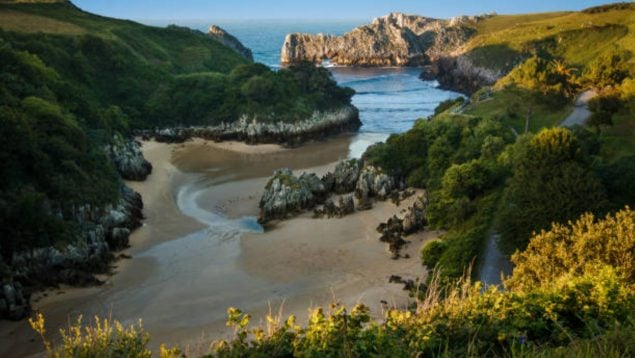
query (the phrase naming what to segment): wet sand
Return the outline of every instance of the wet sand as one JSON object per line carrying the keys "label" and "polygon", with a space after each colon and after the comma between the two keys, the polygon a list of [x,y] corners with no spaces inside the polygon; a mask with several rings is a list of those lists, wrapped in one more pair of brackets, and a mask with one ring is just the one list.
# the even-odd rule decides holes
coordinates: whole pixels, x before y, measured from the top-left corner
{"label": "wet sand", "polygon": [[[190,352],[204,352],[212,338],[228,337],[231,333],[225,326],[226,310],[231,305],[252,313],[255,323],[261,322],[272,306],[275,311],[284,303],[284,314],[295,313],[302,322],[309,308],[316,305],[327,306],[334,298],[348,305],[363,302],[371,307],[373,314],[382,316],[382,299],[394,306],[404,306],[410,300],[401,285],[387,283],[392,273],[409,279],[425,275],[418,253],[422,242],[435,236],[431,233],[422,233],[408,238],[413,242],[402,252],[410,254],[410,259],[392,260],[385,244],[379,242],[375,228],[382,221],[404,209],[409,200],[397,207],[389,202],[378,203],[373,210],[355,213],[342,219],[313,219],[309,213],[281,223],[264,233],[256,223],[259,199],[268,177],[276,168],[289,167],[298,171],[315,171],[321,173],[332,168],[337,161],[348,157],[352,137],[345,136],[318,143],[312,143],[297,149],[286,149],[275,145],[249,146],[239,143],[214,143],[198,140],[180,144],[144,143],[143,152],[154,167],[154,173],[144,182],[128,184],[144,197],[145,225],[131,235],[131,249],[125,252],[134,258],[116,262],[116,273],[101,287],[55,290],[34,299],[34,308],[47,316],[49,332],[54,332],[76,314],[110,316],[128,325],[143,319],[144,328],[152,335],[151,346],[157,348],[162,342],[190,347]],[[0,328],[0,356],[25,356],[42,350],[39,342],[24,321],[16,323],[2,322]]]}

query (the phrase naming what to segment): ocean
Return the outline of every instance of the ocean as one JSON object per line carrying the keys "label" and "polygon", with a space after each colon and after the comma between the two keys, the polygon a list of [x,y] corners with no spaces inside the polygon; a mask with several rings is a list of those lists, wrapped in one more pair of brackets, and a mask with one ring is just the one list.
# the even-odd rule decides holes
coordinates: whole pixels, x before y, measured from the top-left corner
{"label": "ocean", "polygon": [[[417,119],[427,117],[433,113],[436,106],[442,101],[461,96],[454,92],[438,89],[436,81],[423,81],[419,79],[420,68],[396,68],[329,67],[338,83],[355,89],[356,93],[352,102],[360,111],[360,117],[363,124],[358,141],[352,145],[351,153],[358,154],[361,149],[374,142],[385,140],[389,134],[406,132]],[[246,46],[252,49],[255,61],[263,63],[273,68],[280,68],[280,52],[286,35],[293,32],[320,33],[340,35],[368,22],[368,20],[349,20],[345,21],[325,20],[261,20],[257,21],[237,20],[227,21],[202,20],[198,21],[176,21],[176,25],[185,26],[206,32],[210,25],[216,24],[238,38]],[[165,21],[145,22],[152,25],[164,26],[175,22]]]}

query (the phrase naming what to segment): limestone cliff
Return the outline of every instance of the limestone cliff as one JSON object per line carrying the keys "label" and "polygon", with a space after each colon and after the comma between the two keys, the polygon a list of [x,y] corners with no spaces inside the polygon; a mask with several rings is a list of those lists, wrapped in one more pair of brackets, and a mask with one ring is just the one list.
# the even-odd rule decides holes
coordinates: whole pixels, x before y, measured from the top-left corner
{"label": "limestone cliff", "polygon": [[291,64],[305,61],[320,63],[326,59],[337,65],[386,66],[424,66],[423,80],[438,80],[441,87],[467,93],[473,92],[483,86],[490,85],[505,74],[498,70],[476,66],[470,58],[467,43],[476,33],[476,24],[491,15],[475,16],[461,16],[446,20],[396,13],[392,13],[386,16],[374,19],[371,24],[359,27],[341,36],[336,36],[321,34],[290,34],[286,37],[281,54],[282,64]]}
{"label": "limestone cliff", "polygon": [[332,63],[342,65],[399,66],[412,66],[429,64],[439,58],[453,54],[471,37],[474,32],[472,25],[478,21],[479,17],[464,17],[451,20],[442,20],[399,13],[392,13],[386,16],[377,18],[369,25],[359,27],[341,36],[298,34],[287,34],[282,50],[281,59],[284,65],[304,61],[319,63],[328,58]]}
{"label": "limestone cliff", "polygon": [[253,56],[252,51],[241,43],[237,38],[230,34],[220,27],[215,25],[213,25],[209,28],[208,35],[224,45],[230,48],[242,56],[251,61],[253,61]]}

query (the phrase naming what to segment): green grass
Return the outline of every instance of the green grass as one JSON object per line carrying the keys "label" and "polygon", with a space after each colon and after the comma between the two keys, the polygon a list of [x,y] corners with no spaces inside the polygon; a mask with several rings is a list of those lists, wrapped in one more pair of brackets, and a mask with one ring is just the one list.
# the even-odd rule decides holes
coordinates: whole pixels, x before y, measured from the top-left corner
{"label": "green grass", "polygon": [[526,116],[531,107],[531,113],[529,127],[530,131],[536,133],[541,129],[556,126],[566,118],[572,112],[572,105],[568,104],[561,108],[556,108],[536,101],[531,95],[524,91],[510,88],[495,91],[491,98],[484,101],[473,103],[467,106],[464,112],[465,114],[499,121],[504,125],[515,130],[519,134],[525,131]]}
{"label": "green grass", "polygon": [[162,28],[148,26],[126,20],[122,20],[99,16],[85,12],[68,3],[36,4],[25,3],[13,4],[0,3],[0,29],[11,31],[33,33],[63,34],[68,35],[89,34],[121,43],[130,49],[142,61],[154,66],[161,65],[170,72],[179,73],[206,71],[228,72],[238,65],[247,63],[247,61],[230,49],[204,34],[190,29],[174,27]]}
{"label": "green grass", "polygon": [[466,45],[469,57],[478,65],[507,71],[525,57],[536,51],[548,51],[554,56],[561,57],[567,62],[583,69],[592,59],[612,49],[625,49],[635,53],[635,11],[631,9],[618,9],[593,14],[578,12],[562,12],[516,15],[497,15],[478,22],[475,27],[477,34]]}

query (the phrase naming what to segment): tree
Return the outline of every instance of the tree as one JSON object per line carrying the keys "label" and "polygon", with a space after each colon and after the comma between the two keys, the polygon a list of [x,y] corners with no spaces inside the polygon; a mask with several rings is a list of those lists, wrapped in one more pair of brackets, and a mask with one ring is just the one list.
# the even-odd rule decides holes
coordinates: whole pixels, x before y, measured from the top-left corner
{"label": "tree", "polygon": [[565,222],[574,218],[587,211],[596,212],[605,207],[606,197],[603,186],[591,170],[574,134],[567,129],[561,128],[544,129],[528,141],[521,141],[516,145],[525,147],[514,149],[513,174],[505,190],[503,207],[501,211],[499,226],[503,245],[507,251],[512,252],[516,249],[523,249],[527,244],[532,233],[546,228],[553,222]]}

